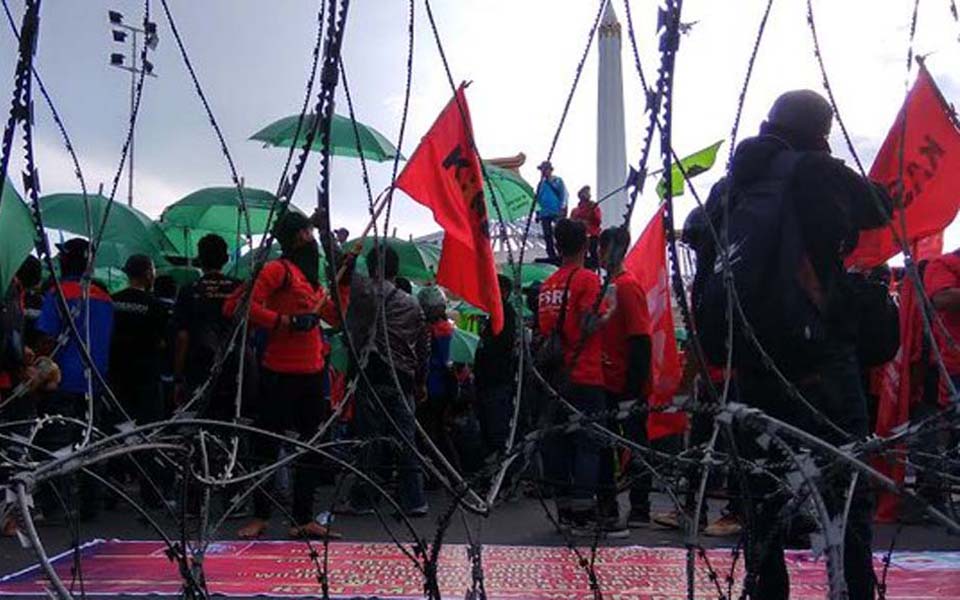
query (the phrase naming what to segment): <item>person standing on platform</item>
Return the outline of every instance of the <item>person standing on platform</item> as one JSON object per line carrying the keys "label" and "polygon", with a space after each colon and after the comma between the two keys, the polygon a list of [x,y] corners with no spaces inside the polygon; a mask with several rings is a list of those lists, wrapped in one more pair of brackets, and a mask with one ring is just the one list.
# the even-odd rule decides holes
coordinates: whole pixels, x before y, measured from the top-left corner
{"label": "person standing on platform", "polygon": [[563,181],[559,176],[553,176],[553,165],[548,161],[544,161],[538,167],[541,173],[541,184],[538,188],[537,197],[538,219],[541,223],[544,241],[546,246],[547,258],[551,263],[557,263],[558,259],[555,247],[554,226],[558,219],[566,217],[568,205],[568,194]]}
{"label": "person standing on platform", "polygon": [[578,192],[579,203],[571,212],[570,216],[572,220],[583,222],[586,228],[588,240],[588,252],[585,262],[585,267],[595,270],[598,266],[598,242],[601,231],[602,215],[599,204],[591,200],[591,186],[583,186]]}

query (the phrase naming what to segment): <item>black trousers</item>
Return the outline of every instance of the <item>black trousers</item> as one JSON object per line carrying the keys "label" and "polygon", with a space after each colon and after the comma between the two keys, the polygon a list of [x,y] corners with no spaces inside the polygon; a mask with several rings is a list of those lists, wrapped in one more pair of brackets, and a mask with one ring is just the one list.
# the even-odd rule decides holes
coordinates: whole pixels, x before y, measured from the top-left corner
{"label": "black trousers", "polygon": [[[330,409],[324,397],[322,373],[300,374],[279,373],[263,369],[261,376],[261,403],[257,423],[258,428],[306,442],[315,435],[323,421],[330,413]],[[315,453],[308,453],[293,462],[293,497],[292,516],[295,524],[302,525],[313,520],[314,495],[319,479],[322,462]],[[281,444],[279,440],[261,435],[253,435],[252,451],[261,464],[274,463],[278,458]],[[272,475],[261,486],[254,496],[255,515],[262,519],[269,519],[271,512],[274,488]],[[290,452],[296,452],[299,447],[291,447]]]}
{"label": "black trousers", "polygon": [[[789,498],[768,475],[750,475],[750,489],[754,496],[751,530],[754,534],[747,552],[747,596],[757,600],[776,600],[789,598],[789,580],[784,560],[784,544],[785,526],[792,515],[785,513]],[[859,367],[852,348],[836,347],[827,352],[824,360],[810,376],[795,378],[795,384],[805,399],[836,424],[856,438],[866,435],[868,421],[866,403],[860,381]],[[873,497],[862,477],[854,492],[845,531],[844,546],[844,573],[850,600],[872,600],[875,595],[876,579],[871,558]],[[744,402],[836,445],[844,443],[842,437],[813,417],[810,412],[789,397],[780,382],[772,374],[742,370],[738,374],[739,391]],[[842,514],[853,471],[830,457],[815,453],[822,474],[818,487],[831,518]],[[742,448],[744,457],[755,459],[764,457],[774,462],[781,462],[787,457],[772,442],[766,451],[754,442]]]}
{"label": "black trousers", "polygon": [[[165,410],[162,385],[158,375],[154,377],[146,377],[133,380],[115,380],[113,389],[118,400],[132,419],[136,420],[137,426],[162,421],[165,417]],[[163,500],[162,491],[170,489],[173,480],[172,473],[153,457],[144,453],[137,456],[139,467],[121,465],[139,481],[140,498],[149,506],[156,506]]]}

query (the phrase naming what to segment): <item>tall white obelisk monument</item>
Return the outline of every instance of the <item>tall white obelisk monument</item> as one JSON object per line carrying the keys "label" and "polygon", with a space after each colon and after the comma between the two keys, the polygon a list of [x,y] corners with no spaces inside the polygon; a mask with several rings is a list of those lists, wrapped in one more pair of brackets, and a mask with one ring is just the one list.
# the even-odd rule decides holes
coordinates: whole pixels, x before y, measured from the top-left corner
{"label": "tall white obelisk monument", "polygon": [[[623,88],[621,57],[621,27],[610,1],[606,6],[599,31],[598,49],[599,53],[597,147],[597,184],[593,200],[598,200],[624,185],[627,174]],[[604,201],[601,206],[604,227],[622,225],[628,199],[626,191],[620,191]],[[571,197],[571,202],[577,201]]]}

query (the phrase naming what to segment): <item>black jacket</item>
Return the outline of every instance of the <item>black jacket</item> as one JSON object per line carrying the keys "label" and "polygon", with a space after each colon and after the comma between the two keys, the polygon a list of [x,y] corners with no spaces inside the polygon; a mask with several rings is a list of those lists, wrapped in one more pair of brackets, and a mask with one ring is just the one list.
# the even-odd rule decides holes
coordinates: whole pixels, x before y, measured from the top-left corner
{"label": "black jacket", "polygon": [[[718,226],[722,221],[722,200],[729,186],[742,187],[767,177],[774,158],[782,151],[793,150],[802,152],[790,178],[788,201],[792,202],[807,255],[826,298],[824,320],[831,337],[851,342],[856,334],[854,299],[847,281],[844,259],[857,245],[860,231],[884,225],[888,220],[892,203],[884,188],[867,180],[825,151],[805,151],[790,142],[789,136],[777,131],[746,139],[738,145],[734,155],[729,176],[720,180],[712,189],[705,208],[711,221]],[[696,250],[699,255],[712,252],[712,236],[700,236],[702,243]]]}

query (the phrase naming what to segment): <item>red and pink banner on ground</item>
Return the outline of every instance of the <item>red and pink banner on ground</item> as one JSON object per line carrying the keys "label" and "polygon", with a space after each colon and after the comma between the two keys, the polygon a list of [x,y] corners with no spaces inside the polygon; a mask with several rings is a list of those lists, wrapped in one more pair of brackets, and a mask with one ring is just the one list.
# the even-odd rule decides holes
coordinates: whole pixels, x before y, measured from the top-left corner
{"label": "red and pink banner on ground", "polygon": [[[322,593],[316,567],[304,542],[216,542],[207,548],[204,570],[209,593],[228,596],[319,597]],[[485,589],[490,600],[548,599],[585,600],[592,598],[586,575],[571,551],[562,547],[484,546],[482,557]],[[97,540],[82,547],[83,586],[87,596],[160,594],[178,596],[181,582],[175,565],[167,559],[162,542],[106,541]],[[423,577],[396,546],[383,543],[331,543],[329,548],[328,567],[331,598],[374,597],[394,599],[423,598]],[[604,597],[625,600],[686,600],[685,551],[673,548],[620,547],[599,549],[595,567]],[[895,552],[887,579],[887,600],[960,598],[960,552]],[[820,600],[826,596],[825,564],[805,552],[788,552],[792,600]],[[462,599],[471,582],[471,568],[464,545],[447,545],[440,554],[439,581],[444,598]],[[38,567],[34,567],[0,579],[0,596],[44,596],[46,583]],[[702,558],[697,559],[697,597],[718,597],[718,593]],[[722,583],[729,571],[731,550],[709,550],[708,557]],[[56,570],[69,586],[73,557],[70,552],[55,559]],[[738,582],[742,575],[742,557],[735,571]],[[313,544],[320,554],[322,562],[322,544]],[[882,568],[878,555],[878,576]]]}

